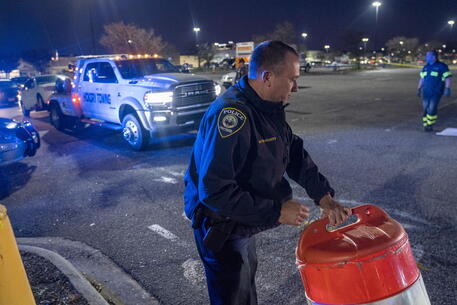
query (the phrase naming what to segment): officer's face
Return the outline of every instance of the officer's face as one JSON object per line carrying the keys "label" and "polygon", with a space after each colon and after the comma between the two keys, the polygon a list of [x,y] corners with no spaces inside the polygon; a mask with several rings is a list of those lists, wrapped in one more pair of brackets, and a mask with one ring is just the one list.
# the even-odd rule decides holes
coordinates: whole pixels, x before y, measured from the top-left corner
{"label": "officer's face", "polygon": [[436,58],[433,52],[427,52],[425,57],[426,61],[428,64],[432,64],[436,62]]}
{"label": "officer's face", "polygon": [[269,89],[270,101],[287,102],[293,92],[297,92],[297,80],[300,75],[299,65],[299,61],[298,57],[294,53],[287,53],[283,68],[278,71],[272,75],[270,82],[271,87]]}

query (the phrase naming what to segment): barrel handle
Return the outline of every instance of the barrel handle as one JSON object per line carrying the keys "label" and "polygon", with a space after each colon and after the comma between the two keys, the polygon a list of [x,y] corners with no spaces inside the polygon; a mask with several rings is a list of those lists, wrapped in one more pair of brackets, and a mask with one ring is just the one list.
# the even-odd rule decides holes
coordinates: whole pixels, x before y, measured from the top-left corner
{"label": "barrel handle", "polygon": [[328,230],[329,221],[328,217],[323,218],[316,221],[310,224],[305,230],[306,231],[311,232],[315,234],[322,235],[323,238],[327,237],[328,238],[333,236],[338,235],[354,227],[369,223],[375,221],[384,220],[390,217],[385,211],[378,207],[374,205],[367,204],[352,208],[352,214],[357,216],[358,220],[354,223],[343,226],[332,230]]}

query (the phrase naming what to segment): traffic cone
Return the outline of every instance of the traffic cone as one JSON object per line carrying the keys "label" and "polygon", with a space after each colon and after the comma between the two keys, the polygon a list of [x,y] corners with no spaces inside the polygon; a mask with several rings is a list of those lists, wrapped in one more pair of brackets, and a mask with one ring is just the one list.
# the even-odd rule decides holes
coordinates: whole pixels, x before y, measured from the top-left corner
{"label": "traffic cone", "polygon": [[327,230],[328,218],[321,219],[309,225],[302,233],[296,251],[297,264],[304,286],[308,305],[325,305],[366,304],[375,305],[431,305],[421,276],[412,253],[406,232],[401,225],[380,208],[373,205],[363,205],[353,209],[353,214],[358,217],[357,222],[331,231]]}
{"label": "traffic cone", "polygon": [[36,305],[20,255],[18,249],[10,222],[6,212],[6,208],[2,205],[0,205],[0,305]]}

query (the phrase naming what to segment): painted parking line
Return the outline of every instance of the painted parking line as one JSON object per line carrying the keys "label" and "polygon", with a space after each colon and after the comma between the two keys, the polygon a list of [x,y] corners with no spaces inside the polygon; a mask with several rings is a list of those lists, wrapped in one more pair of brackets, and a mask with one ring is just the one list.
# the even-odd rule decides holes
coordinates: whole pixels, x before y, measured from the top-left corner
{"label": "painted parking line", "polygon": [[176,235],[162,227],[159,225],[155,224],[150,226],[147,228],[155,232],[165,238],[175,242],[179,241],[179,239]]}
{"label": "painted parking line", "polygon": [[170,177],[162,176],[161,177],[157,179],[153,179],[153,181],[166,183],[173,184],[177,184],[178,182],[178,180],[174,178]]}
{"label": "painted parking line", "polygon": [[[183,262],[181,266],[183,269],[183,275],[192,285],[199,286],[203,284],[205,279],[203,263],[199,260],[190,258]],[[187,242],[180,240],[179,237],[174,234],[161,226],[157,224],[153,224],[155,225],[148,226],[148,229],[169,240],[181,246],[185,247],[189,246]]]}
{"label": "painted parking line", "polygon": [[153,224],[155,225],[148,226],[148,230],[149,229],[154,232],[166,239],[167,239],[183,247],[189,247],[189,244],[185,241],[181,240],[178,236],[159,225],[157,224]]}

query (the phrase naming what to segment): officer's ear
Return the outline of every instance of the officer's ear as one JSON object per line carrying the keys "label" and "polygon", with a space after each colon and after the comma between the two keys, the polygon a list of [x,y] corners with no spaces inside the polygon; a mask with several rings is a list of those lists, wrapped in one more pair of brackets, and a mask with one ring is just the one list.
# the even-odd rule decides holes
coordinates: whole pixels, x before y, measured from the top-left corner
{"label": "officer's ear", "polygon": [[270,82],[272,77],[272,73],[268,71],[263,71],[261,75],[263,83],[264,82]]}

